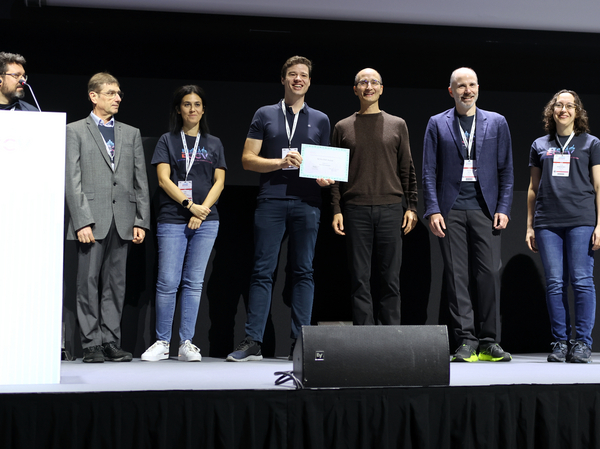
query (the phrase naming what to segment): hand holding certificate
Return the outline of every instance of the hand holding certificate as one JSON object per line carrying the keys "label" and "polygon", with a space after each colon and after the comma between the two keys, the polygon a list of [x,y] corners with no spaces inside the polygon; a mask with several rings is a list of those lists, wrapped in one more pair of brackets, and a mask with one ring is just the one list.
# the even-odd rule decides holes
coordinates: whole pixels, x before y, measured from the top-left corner
{"label": "hand holding certificate", "polygon": [[302,144],[301,150],[302,162],[299,175],[300,177],[317,179],[321,178],[344,182],[348,182],[349,158],[349,149],[307,144]]}

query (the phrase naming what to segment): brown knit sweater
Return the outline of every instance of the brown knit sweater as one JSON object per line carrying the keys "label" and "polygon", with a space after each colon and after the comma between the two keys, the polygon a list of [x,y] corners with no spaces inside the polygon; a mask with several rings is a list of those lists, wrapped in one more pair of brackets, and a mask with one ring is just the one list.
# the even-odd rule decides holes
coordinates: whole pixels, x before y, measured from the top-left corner
{"label": "brown knit sweater", "polygon": [[416,212],[418,195],[415,171],[410,150],[408,130],[404,120],[381,111],[380,113],[360,115],[356,113],[336,124],[333,132],[332,146],[350,149],[350,159],[348,183],[336,182],[331,188],[333,213],[341,213],[341,204],[366,205],[379,205],[401,203],[403,195],[406,195],[408,208]]}

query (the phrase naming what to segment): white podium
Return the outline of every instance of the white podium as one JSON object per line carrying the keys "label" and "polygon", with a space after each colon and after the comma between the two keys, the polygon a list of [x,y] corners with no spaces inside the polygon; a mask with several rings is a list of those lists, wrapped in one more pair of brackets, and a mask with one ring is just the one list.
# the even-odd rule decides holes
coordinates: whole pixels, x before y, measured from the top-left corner
{"label": "white podium", "polygon": [[2,336],[2,354],[0,358],[0,385],[19,384],[47,384],[60,382],[62,296],[63,276],[64,205],[66,114],[14,111],[0,111],[0,159],[2,170],[0,181],[0,329]]}

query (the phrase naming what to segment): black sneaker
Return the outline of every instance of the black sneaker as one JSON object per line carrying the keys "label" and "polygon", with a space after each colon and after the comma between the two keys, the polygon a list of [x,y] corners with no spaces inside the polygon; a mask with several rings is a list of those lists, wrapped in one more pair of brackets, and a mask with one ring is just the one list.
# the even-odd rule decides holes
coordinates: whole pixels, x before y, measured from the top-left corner
{"label": "black sneaker", "polygon": [[255,341],[250,337],[246,337],[238,346],[235,351],[231,353],[227,356],[226,361],[240,362],[249,361],[258,361],[263,359],[261,351],[261,344]]}
{"label": "black sneaker", "polygon": [[128,362],[132,360],[132,354],[123,350],[118,346],[117,346],[116,342],[103,343],[103,349],[105,357],[105,360],[116,362]]}
{"label": "black sneaker", "polygon": [[296,343],[297,340],[293,340],[288,358],[289,361],[293,361],[293,356],[294,350]]}
{"label": "black sneaker", "polygon": [[474,362],[478,361],[477,353],[471,346],[467,344],[462,344],[456,351],[452,358],[452,362]]}
{"label": "black sneaker", "polygon": [[549,362],[565,362],[569,351],[566,341],[556,341],[551,344],[552,348],[552,352],[548,355],[547,360]]}
{"label": "black sneaker", "polygon": [[591,348],[587,344],[582,341],[577,341],[571,340],[571,349],[569,352],[569,361],[572,363],[591,363]]}
{"label": "black sneaker", "polygon": [[103,350],[102,346],[94,346],[88,347],[83,349],[83,363],[103,363],[105,359]]}
{"label": "black sneaker", "polygon": [[479,360],[482,361],[503,362],[507,362],[512,360],[511,354],[503,350],[498,343],[494,343],[480,348],[479,356]]}

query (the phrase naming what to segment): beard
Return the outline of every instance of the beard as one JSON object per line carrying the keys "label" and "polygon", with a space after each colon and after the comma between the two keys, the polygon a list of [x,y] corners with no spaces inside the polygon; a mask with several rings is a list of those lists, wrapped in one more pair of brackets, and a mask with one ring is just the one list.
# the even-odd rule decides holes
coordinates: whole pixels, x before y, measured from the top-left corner
{"label": "beard", "polygon": [[19,89],[21,90],[15,90],[15,92],[13,92],[13,94],[12,98],[15,99],[20,99],[24,98],[25,94],[25,90],[23,89]]}
{"label": "beard", "polygon": [[18,89],[16,88],[12,91],[8,91],[2,88],[0,88],[0,93],[2,93],[9,101],[9,103],[13,103],[17,100],[24,98],[25,94],[25,93],[24,89]]}
{"label": "beard", "polygon": [[463,101],[462,98],[459,98],[459,102],[463,107],[468,109],[469,108],[473,106],[476,102],[478,98],[478,94],[475,94],[468,99],[471,100],[471,104],[468,104]]}

